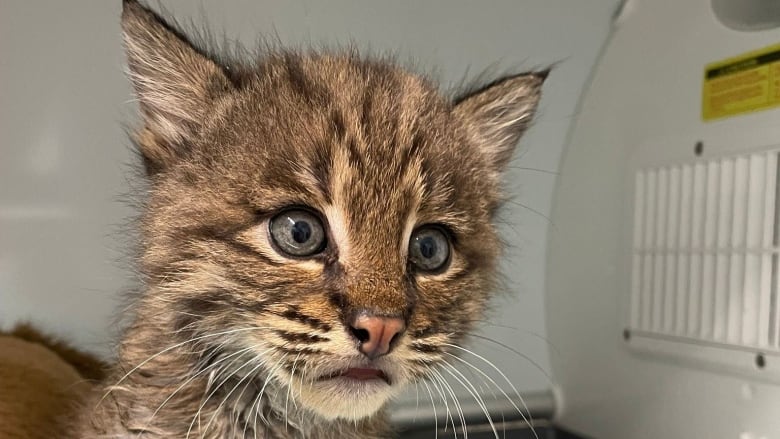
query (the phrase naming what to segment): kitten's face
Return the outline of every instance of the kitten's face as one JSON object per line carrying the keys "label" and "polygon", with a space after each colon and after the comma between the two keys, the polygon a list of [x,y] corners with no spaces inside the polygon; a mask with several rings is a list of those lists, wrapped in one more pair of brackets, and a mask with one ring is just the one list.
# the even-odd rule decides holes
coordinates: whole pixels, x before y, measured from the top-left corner
{"label": "kitten's face", "polygon": [[255,376],[288,387],[295,402],[326,418],[357,419],[371,415],[408,382],[423,377],[442,360],[451,362],[455,347],[481,317],[492,283],[499,242],[490,220],[498,202],[498,175],[535,108],[543,74],[520,75],[500,81],[453,104],[426,82],[385,63],[364,61],[351,56],[277,54],[268,56],[253,67],[222,67],[199,54],[146,10],[133,6],[125,10],[123,20],[130,65],[146,123],[136,136],[152,183],[144,224],[144,271],[151,285],[142,305],[155,311],[170,329],[187,338],[223,332],[221,336],[202,338],[201,346],[209,355],[199,365],[233,354],[238,376]]}

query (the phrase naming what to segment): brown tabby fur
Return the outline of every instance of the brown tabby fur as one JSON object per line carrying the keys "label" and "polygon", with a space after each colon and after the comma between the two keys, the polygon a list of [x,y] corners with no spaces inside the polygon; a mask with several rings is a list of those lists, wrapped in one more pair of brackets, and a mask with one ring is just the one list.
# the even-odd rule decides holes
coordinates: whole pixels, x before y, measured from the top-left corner
{"label": "brown tabby fur", "polygon": [[[122,22],[130,72],[144,120],[135,137],[151,184],[142,219],[142,271],[147,284],[120,345],[119,360],[101,391],[87,405],[74,433],[77,437],[166,438],[376,438],[390,435],[382,407],[404,384],[427,376],[432,368],[448,357],[481,316],[491,290],[499,244],[491,219],[499,203],[499,176],[515,145],[532,118],[546,71],[503,78],[453,101],[441,95],[431,83],[382,60],[361,59],[353,53],[301,53],[273,51],[254,62],[221,62],[191,44],[179,31],[136,1],[125,1]],[[288,206],[304,206],[319,214],[327,229],[328,248],[308,260],[284,257],[268,241],[268,219]],[[408,327],[389,354],[371,361],[360,353],[345,321],[359,309],[404,318]],[[406,257],[411,231],[424,224],[438,224],[451,234],[452,256],[447,268],[437,273],[416,272]],[[320,380],[346,367],[381,367],[392,383],[376,391],[348,390]]]}

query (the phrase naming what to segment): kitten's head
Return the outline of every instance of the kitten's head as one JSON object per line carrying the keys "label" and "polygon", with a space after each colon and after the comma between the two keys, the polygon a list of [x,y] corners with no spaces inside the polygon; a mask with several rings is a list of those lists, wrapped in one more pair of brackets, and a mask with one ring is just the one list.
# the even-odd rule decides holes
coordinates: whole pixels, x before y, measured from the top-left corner
{"label": "kitten's head", "polygon": [[150,286],[141,303],[147,320],[184,337],[197,338],[211,358],[232,354],[248,363],[240,372],[293,388],[289,394],[301,405],[324,417],[356,419],[371,415],[406,383],[424,376],[442,360],[450,361],[456,346],[481,317],[491,290],[499,243],[491,218],[499,203],[499,177],[518,139],[529,124],[538,101],[545,72],[508,76],[453,101],[439,93],[433,85],[386,62],[360,59],[353,54],[272,52],[250,65],[224,64],[193,47],[179,32],[136,2],[127,2],[122,16],[131,77],[139,100],[144,122],[135,135],[151,185],[143,223],[143,270]]}

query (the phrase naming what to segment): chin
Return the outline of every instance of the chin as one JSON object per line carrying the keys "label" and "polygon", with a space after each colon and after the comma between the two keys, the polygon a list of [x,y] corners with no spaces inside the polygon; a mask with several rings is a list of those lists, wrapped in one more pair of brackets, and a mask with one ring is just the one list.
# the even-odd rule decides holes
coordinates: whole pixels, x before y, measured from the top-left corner
{"label": "chin", "polygon": [[378,412],[387,402],[398,394],[403,387],[397,383],[391,384],[384,380],[378,379],[362,380],[345,377],[334,377],[305,384],[297,390],[295,397],[302,405],[324,419],[331,420],[341,419],[355,421],[370,417]]}

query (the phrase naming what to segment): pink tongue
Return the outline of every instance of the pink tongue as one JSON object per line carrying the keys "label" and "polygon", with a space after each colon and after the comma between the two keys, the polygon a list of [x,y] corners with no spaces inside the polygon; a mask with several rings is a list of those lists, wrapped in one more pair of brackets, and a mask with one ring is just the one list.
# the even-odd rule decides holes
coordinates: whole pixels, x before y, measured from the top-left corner
{"label": "pink tongue", "polygon": [[350,368],[345,371],[342,376],[360,380],[382,379],[384,375],[382,371],[378,369],[368,368]]}

